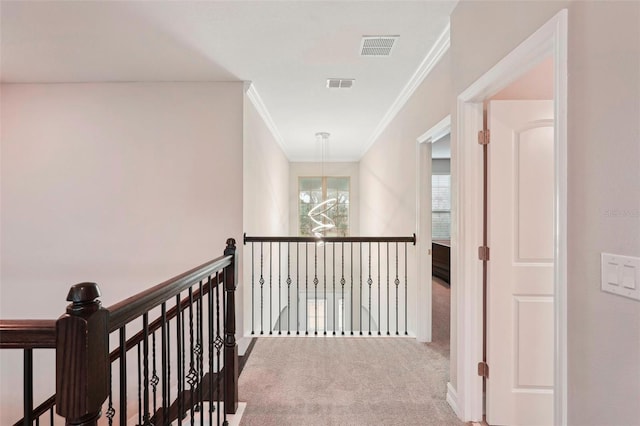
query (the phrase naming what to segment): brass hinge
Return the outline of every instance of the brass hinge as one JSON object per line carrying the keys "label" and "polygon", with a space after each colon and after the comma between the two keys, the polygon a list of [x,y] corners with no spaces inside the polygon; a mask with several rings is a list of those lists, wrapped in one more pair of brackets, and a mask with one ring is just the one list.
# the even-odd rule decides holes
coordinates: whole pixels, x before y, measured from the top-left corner
{"label": "brass hinge", "polygon": [[489,247],[485,246],[482,246],[478,248],[478,252],[479,260],[485,261],[489,261],[490,259],[490,251]]}
{"label": "brass hinge", "polygon": [[487,130],[482,130],[478,132],[478,143],[481,145],[488,145],[490,141],[490,130],[486,129]]}
{"label": "brass hinge", "polygon": [[482,377],[487,378],[489,377],[489,367],[487,363],[485,362],[479,362],[478,365],[478,375]]}

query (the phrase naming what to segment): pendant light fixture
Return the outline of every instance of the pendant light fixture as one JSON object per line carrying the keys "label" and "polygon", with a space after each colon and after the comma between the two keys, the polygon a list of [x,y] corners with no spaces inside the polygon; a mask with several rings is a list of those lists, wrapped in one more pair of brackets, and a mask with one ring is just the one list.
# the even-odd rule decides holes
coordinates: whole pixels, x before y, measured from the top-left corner
{"label": "pendant light fixture", "polygon": [[[314,226],[311,231],[318,239],[322,239],[325,232],[335,227],[335,221],[328,216],[328,212],[337,205],[337,198],[330,198],[322,201],[311,209],[308,213],[309,219],[313,222]],[[324,183],[324,168],[326,145],[327,145],[330,134],[326,132],[319,132],[315,134],[316,140],[320,142],[321,146],[322,157],[321,168],[322,180]]]}

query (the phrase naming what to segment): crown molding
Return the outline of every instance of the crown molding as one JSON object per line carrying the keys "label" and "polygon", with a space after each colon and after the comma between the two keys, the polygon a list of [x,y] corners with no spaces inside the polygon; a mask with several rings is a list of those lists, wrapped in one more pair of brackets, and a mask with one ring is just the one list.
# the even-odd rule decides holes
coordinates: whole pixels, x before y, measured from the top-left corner
{"label": "crown molding", "polygon": [[362,158],[374,144],[378,138],[399,112],[447,51],[450,45],[450,24],[447,25],[436,41],[433,46],[386,113],[370,137],[365,149],[362,152]]}
{"label": "crown molding", "polygon": [[248,82],[248,88],[246,91],[247,96],[263,120],[273,137],[284,153],[288,157],[286,146],[282,137],[276,125],[261,98],[255,86],[252,82]]}
{"label": "crown molding", "polygon": [[417,138],[418,143],[434,143],[450,133],[451,129],[451,115],[447,115],[446,117],[439,122],[429,130]]}

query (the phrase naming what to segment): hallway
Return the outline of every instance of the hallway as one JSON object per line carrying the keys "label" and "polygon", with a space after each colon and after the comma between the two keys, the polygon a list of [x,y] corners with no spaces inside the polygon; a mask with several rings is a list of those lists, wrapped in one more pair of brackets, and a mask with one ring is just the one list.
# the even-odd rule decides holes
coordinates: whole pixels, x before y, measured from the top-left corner
{"label": "hallway", "polygon": [[299,338],[263,338],[258,340],[240,377],[239,386],[239,400],[248,403],[240,424],[248,425],[462,425],[445,400],[446,384],[449,379],[449,334],[448,330],[449,306],[449,290],[434,279],[434,342],[427,344],[417,343],[413,338],[329,337]]}

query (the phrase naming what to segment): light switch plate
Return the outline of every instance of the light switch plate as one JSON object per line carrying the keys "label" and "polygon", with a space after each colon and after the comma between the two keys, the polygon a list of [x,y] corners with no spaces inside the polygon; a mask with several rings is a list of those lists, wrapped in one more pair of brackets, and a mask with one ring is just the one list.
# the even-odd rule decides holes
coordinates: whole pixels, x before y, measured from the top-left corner
{"label": "light switch plate", "polygon": [[640,301],[640,258],[636,257],[617,255],[605,253],[601,253],[601,290]]}

